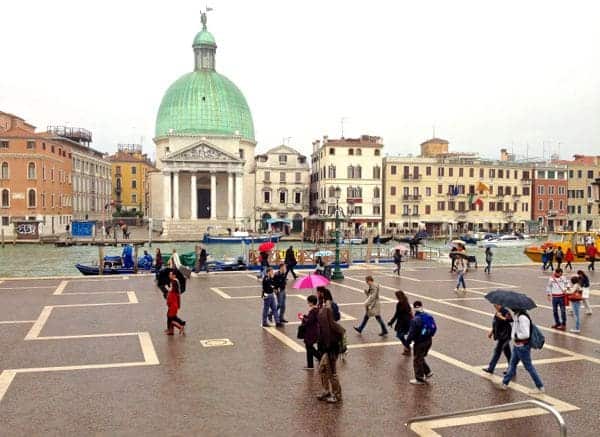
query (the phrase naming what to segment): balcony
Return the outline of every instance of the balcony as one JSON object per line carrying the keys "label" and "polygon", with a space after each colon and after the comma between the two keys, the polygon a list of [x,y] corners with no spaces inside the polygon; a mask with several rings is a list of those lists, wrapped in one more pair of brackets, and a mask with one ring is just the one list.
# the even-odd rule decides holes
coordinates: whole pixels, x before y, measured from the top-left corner
{"label": "balcony", "polygon": [[402,200],[405,201],[420,201],[422,197],[421,195],[403,195]]}
{"label": "balcony", "polygon": [[420,174],[416,175],[408,174],[403,174],[402,176],[402,180],[410,180],[417,181],[421,180],[422,176]]}

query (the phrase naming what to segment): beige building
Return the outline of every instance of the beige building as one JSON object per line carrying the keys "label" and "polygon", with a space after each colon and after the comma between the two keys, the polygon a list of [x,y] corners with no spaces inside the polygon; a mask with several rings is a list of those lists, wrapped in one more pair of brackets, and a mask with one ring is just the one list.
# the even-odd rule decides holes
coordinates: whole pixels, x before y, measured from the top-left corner
{"label": "beige building", "polygon": [[[317,141],[313,142],[311,185],[311,205],[312,215],[325,219],[335,217],[335,207],[336,203],[335,192],[336,186],[341,188],[341,197],[339,201],[340,213],[344,221],[343,227],[350,235],[363,235],[370,230],[379,233],[382,219],[382,155],[383,143],[381,137],[364,135],[359,138],[353,139],[348,138],[334,139],[323,137],[323,141]],[[329,222],[331,227],[333,222]]]}
{"label": "beige building", "polygon": [[421,157],[385,157],[384,162],[384,223],[386,232],[412,232],[423,227],[431,234],[477,230],[487,231],[496,230],[523,230],[530,221],[531,213],[531,196],[532,174],[530,165],[512,161],[504,149],[499,161],[482,159],[475,154],[448,153],[448,141],[435,138],[421,144]]}
{"label": "beige building", "polygon": [[309,197],[310,171],[307,158],[289,146],[281,145],[255,157],[254,180],[255,196],[254,228],[264,230],[270,229],[287,230],[294,232],[302,232],[304,218],[308,216],[309,208]]}

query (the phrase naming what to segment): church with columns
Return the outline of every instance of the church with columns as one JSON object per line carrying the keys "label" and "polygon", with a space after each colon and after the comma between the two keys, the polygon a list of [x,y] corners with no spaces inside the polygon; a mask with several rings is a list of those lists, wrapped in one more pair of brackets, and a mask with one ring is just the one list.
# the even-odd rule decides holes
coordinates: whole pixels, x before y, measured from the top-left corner
{"label": "church with columns", "polygon": [[180,77],[165,92],[158,111],[155,130],[156,160],[157,171],[151,175],[151,215],[156,225],[162,225],[163,236],[174,238],[200,238],[209,226],[220,226],[224,228],[251,228],[254,209],[254,180],[253,169],[256,144],[252,116],[244,95],[232,81],[216,71],[216,53],[217,45],[214,37],[207,29],[206,13],[201,13],[202,28],[193,41],[194,70]]}

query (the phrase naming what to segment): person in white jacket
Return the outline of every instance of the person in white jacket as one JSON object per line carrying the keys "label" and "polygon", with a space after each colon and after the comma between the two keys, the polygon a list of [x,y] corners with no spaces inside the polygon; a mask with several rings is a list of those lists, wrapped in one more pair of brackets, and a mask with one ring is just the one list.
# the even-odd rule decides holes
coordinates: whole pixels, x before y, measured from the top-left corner
{"label": "person in white jacket", "polygon": [[[568,288],[568,284],[566,280],[562,275],[562,269],[557,268],[549,279],[546,289],[547,298],[552,304],[555,324],[552,327],[553,329],[566,330],[566,317],[565,298]],[[560,318],[558,311],[560,307]]]}
{"label": "person in white jacket", "polygon": [[177,252],[175,248],[172,250],[172,254],[169,260],[169,267],[172,268],[179,269],[181,265],[181,262]]}

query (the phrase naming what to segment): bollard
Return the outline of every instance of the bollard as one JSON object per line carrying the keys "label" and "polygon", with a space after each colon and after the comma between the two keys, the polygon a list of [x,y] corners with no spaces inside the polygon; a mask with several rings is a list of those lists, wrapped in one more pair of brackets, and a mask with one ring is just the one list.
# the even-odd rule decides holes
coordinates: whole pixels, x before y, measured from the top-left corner
{"label": "bollard", "polygon": [[151,218],[149,218],[148,222],[148,226],[149,230],[148,231],[148,241],[149,247],[152,247],[152,237],[153,219]]}
{"label": "bollard", "polygon": [[104,248],[103,244],[98,246],[99,250],[99,275],[103,275],[104,271]]}
{"label": "bollard", "polygon": [[138,262],[139,246],[136,244],[134,244],[134,273],[138,274]]}

